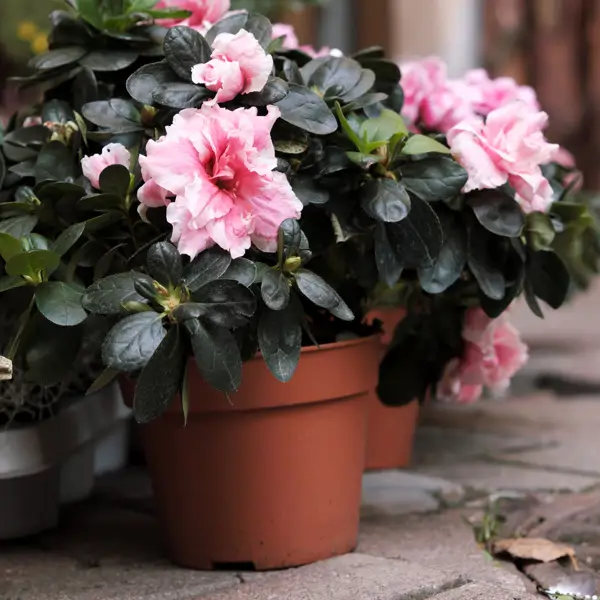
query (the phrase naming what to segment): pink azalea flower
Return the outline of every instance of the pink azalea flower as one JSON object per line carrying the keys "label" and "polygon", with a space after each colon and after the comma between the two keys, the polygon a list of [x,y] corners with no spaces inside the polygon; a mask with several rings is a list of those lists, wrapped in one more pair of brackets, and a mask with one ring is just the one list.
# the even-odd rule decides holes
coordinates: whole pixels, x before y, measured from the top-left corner
{"label": "pink azalea flower", "polygon": [[526,213],[537,211],[547,212],[553,200],[553,193],[549,183],[542,173],[540,166],[549,162],[557,149],[557,145],[548,143],[543,134],[548,118],[545,112],[533,112],[530,107],[522,102],[514,102],[490,112],[485,122],[480,118],[474,118],[463,121],[450,130],[446,136],[453,154],[468,172],[469,179],[463,191],[467,192],[476,189],[494,189],[508,182],[517,191],[517,199]]}
{"label": "pink azalea flower", "polygon": [[210,90],[218,93],[213,102],[219,103],[230,101],[238,95],[261,91],[265,86],[273,68],[273,58],[265,52],[254,35],[242,28],[237,34],[223,33],[218,35],[213,42],[213,51],[210,61],[204,64],[198,64],[192,68],[192,79],[194,83],[203,84]]}
{"label": "pink azalea flower", "polygon": [[42,125],[42,117],[40,116],[29,116],[24,119],[23,123],[23,127],[27,128],[30,127]]}
{"label": "pink azalea flower", "polygon": [[[205,103],[201,109],[186,109],[176,115],[165,136],[157,141],[148,141],[147,156],[140,156],[142,174],[146,182],[137,196],[145,206],[167,205],[167,219],[173,226],[172,240],[183,254],[193,257],[203,250],[216,244],[229,251],[234,258],[242,256],[253,242],[261,251],[276,251],[278,228],[286,218],[299,218],[303,206],[295,195],[285,175],[273,171],[277,163],[271,133],[274,122],[279,118],[279,109],[270,106],[266,116],[258,116],[256,108],[229,110]],[[173,202],[166,197],[176,197]]]}
{"label": "pink azalea flower", "polygon": [[273,25],[272,36],[275,39],[283,37],[283,48],[289,50],[298,49],[300,44],[294,28],[292,25],[281,23],[277,23]]}
{"label": "pink azalea flower", "polygon": [[157,20],[159,24],[165,27],[172,27],[177,25],[192,27],[203,32],[209,29],[212,24],[220,20],[230,10],[230,0],[159,0],[155,9],[174,8],[190,11],[192,14],[188,18],[183,20],[169,19],[163,19]]}
{"label": "pink azalea flower", "polygon": [[479,399],[485,387],[497,392],[501,392],[507,389],[514,374],[524,366],[528,359],[528,348],[521,340],[518,331],[508,322],[506,314],[497,319],[490,319],[480,307],[467,310],[463,331],[465,346],[463,356],[448,363],[437,389],[438,399],[449,402],[471,403]]}
{"label": "pink azalea flower", "polygon": [[91,183],[94,188],[98,189],[100,175],[105,168],[112,165],[119,164],[124,166],[128,169],[130,168],[131,156],[129,151],[122,144],[116,143],[111,143],[104,147],[101,154],[96,154],[82,159],[81,163],[83,174]]}
{"label": "pink azalea flower", "polygon": [[530,107],[534,112],[538,112],[540,108],[536,93],[531,87],[518,85],[512,77],[502,77],[491,79],[485,69],[475,69],[467,72],[463,79],[464,84],[469,88],[472,105],[475,112],[483,116],[487,116],[492,111],[518,100]]}
{"label": "pink azalea flower", "polygon": [[472,117],[471,92],[463,82],[448,80],[446,66],[440,59],[434,57],[410,62],[401,65],[402,76],[401,81],[405,97],[402,114],[413,126],[421,122],[425,129],[444,133],[463,120]]}

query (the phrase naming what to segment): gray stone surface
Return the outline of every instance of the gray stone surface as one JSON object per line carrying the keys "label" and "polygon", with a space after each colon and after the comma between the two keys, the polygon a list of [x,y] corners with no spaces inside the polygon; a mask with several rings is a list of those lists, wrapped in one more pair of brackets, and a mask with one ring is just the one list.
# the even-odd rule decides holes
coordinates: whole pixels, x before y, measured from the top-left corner
{"label": "gray stone surface", "polygon": [[501,563],[491,560],[476,544],[472,529],[465,521],[459,511],[451,511],[441,514],[422,516],[412,516],[394,519],[379,519],[363,523],[357,551],[365,554],[393,559],[401,559],[408,560],[468,581],[480,582],[501,587],[516,592],[524,592],[526,588],[522,577],[516,570],[507,568]]}
{"label": "gray stone surface", "polygon": [[426,476],[406,471],[397,470],[368,473],[363,476],[361,516],[365,519],[380,516],[395,516],[413,513],[422,513],[434,511],[440,507],[440,498],[446,503],[453,504],[458,502],[464,497],[464,492],[461,486],[439,478]]}
{"label": "gray stone surface", "polygon": [[524,592],[513,592],[486,585],[472,583],[456,589],[446,591],[434,596],[429,600],[540,600],[540,596],[531,594]]}
{"label": "gray stone surface", "polygon": [[223,592],[199,596],[203,600],[400,600],[412,598],[426,598],[440,592],[460,586],[464,583],[460,578],[413,563],[397,560],[391,560],[358,554],[351,554],[302,568],[256,577],[251,582]]}
{"label": "gray stone surface", "polygon": [[600,477],[576,474],[533,467],[517,466],[510,464],[498,464],[487,461],[472,461],[420,468],[419,471],[430,476],[445,477],[449,480],[479,492],[512,491],[582,491],[600,483]]}
{"label": "gray stone surface", "polygon": [[167,561],[161,549],[156,523],[152,517],[125,510],[88,505],[67,512],[58,531],[18,543],[0,543],[0,599],[5,600],[184,600],[239,584],[239,579],[234,573],[196,572],[177,568]]}

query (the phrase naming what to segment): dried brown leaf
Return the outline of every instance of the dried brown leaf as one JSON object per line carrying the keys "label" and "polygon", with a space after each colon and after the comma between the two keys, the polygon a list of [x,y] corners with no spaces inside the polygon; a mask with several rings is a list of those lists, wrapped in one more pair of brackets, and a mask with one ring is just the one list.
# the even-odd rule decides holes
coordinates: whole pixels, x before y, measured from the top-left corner
{"label": "dried brown leaf", "polygon": [[531,560],[546,563],[558,560],[567,557],[575,562],[575,552],[572,547],[564,544],[554,542],[550,540],[541,538],[518,538],[514,539],[507,539],[497,540],[492,547],[493,554],[498,554],[507,553],[513,558],[525,560]]}

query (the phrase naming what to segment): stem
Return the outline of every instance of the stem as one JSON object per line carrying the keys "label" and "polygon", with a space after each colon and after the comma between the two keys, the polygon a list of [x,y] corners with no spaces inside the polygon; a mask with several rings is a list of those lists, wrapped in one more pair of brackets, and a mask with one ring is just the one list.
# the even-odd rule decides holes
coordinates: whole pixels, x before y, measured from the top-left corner
{"label": "stem", "polygon": [[14,362],[19,346],[21,337],[28,322],[35,302],[35,295],[34,293],[27,308],[19,318],[17,331],[8,348],[6,355],[8,359]]}

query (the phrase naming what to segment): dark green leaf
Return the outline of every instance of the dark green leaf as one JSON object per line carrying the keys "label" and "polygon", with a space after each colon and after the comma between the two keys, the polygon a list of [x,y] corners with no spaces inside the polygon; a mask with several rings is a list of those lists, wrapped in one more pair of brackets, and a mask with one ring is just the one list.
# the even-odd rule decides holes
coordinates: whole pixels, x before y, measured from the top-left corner
{"label": "dark green leaf", "polygon": [[252,11],[248,16],[247,20],[244,26],[244,29],[254,35],[258,42],[264,49],[268,48],[273,38],[271,22],[263,15]]}
{"label": "dark green leaf", "polygon": [[35,297],[36,305],[41,314],[51,322],[62,327],[69,327],[77,325],[83,322],[88,317],[81,304],[82,295],[84,291],[82,287],[57,281],[43,283],[36,288]]}
{"label": "dark green leaf", "polygon": [[135,284],[138,277],[150,285],[153,292],[152,299],[157,291],[152,286],[152,280],[148,277],[141,274],[127,273],[118,273],[96,281],[84,292],[82,299],[82,306],[88,311],[92,313],[104,315],[116,315],[124,312],[123,308],[123,304],[130,302],[144,302],[144,297],[136,292]]}
{"label": "dark green leaf", "polygon": [[257,275],[257,268],[255,263],[245,258],[238,258],[233,260],[227,270],[221,277],[220,279],[236,281],[242,285],[249,287],[256,281]]}
{"label": "dark green leaf", "polygon": [[[193,300],[200,308],[201,314],[193,314],[194,319],[203,316],[215,324],[230,327],[244,325],[249,317],[253,315],[256,309],[256,299],[253,293],[246,287],[236,281],[222,279],[208,282],[193,294]],[[185,312],[185,307],[190,305],[184,304],[180,306]]]}
{"label": "dark green leaf", "polygon": [[306,175],[296,175],[292,180],[292,187],[296,195],[305,206],[309,204],[322,205],[329,201],[330,195],[327,190],[317,186],[314,177]]}
{"label": "dark green leaf", "polygon": [[283,80],[277,77],[270,77],[264,88],[260,91],[242,95],[239,97],[239,101],[245,105],[256,106],[265,106],[274,104],[282,100],[287,96],[289,89],[288,84]]}
{"label": "dark green leaf", "polygon": [[528,265],[528,276],[531,282],[532,289],[536,296],[548,304],[551,308],[556,309],[560,308],[564,303],[568,294],[570,282],[570,277],[567,269],[562,261],[554,251],[541,251],[532,253]]}
{"label": "dark green leaf", "polygon": [[361,193],[361,205],[364,211],[375,220],[391,223],[398,223],[407,217],[411,208],[411,200],[406,190],[402,184],[389,179],[372,179],[363,186]]}
{"label": "dark green leaf", "polygon": [[74,64],[87,54],[86,48],[75,46],[70,46],[48,51],[33,58],[29,63],[32,68],[39,70],[48,70]]}
{"label": "dark green leaf", "polygon": [[68,148],[62,143],[58,141],[48,143],[43,149],[38,156],[35,168],[35,176],[38,183],[45,180],[66,181],[75,179],[77,175],[74,157]]}
{"label": "dark green leaf", "polygon": [[81,65],[95,72],[115,72],[125,69],[133,64],[139,57],[139,53],[128,50],[103,50],[101,51],[92,51],[80,60]]}
{"label": "dark green leaf", "polygon": [[163,285],[175,287],[180,284],[183,274],[183,269],[181,256],[174,245],[168,242],[160,242],[151,246],[148,252],[146,261],[149,274],[157,281]]}
{"label": "dark green leaf", "polygon": [[402,182],[408,190],[423,200],[431,202],[432,201],[448,200],[457,196],[467,182],[468,174],[462,166],[452,159],[442,156],[427,159],[406,164],[401,167],[402,175]]}
{"label": "dark green leaf", "polygon": [[289,83],[293,83],[303,85],[304,81],[301,73],[297,63],[289,59],[285,59],[283,65],[283,69],[286,79]]}
{"label": "dark green leaf", "polygon": [[57,251],[53,248],[50,248],[50,243],[48,239],[41,235],[35,233],[31,233],[21,239],[22,250],[27,252],[35,250],[50,250]]}
{"label": "dark green leaf", "polygon": [[160,316],[153,312],[142,312],[126,317],[113,327],[105,339],[102,350],[103,360],[106,366],[125,372],[133,372],[144,368],[166,335]]}
{"label": "dark green leaf", "polygon": [[492,299],[498,301],[504,298],[506,290],[506,283],[504,275],[501,268],[502,264],[498,259],[494,251],[494,245],[498,243],[495,237],[477,223],[472,223],[468,231],[468,265],[480,287],[483,294]]}
{"label": "dark green leaf", "polygon": [[327,105],[321,97],[311,90],[297,84],[289,83],[289,94],[275,105],[281,110],[281,119],[304,130],[317,135],[327,135],[336,131],[338,126],[337,120]]}
{"label": "dark green leaf", "polygon": [[47,123],[45,122],[59,123],[63,124],[69,121],[74,121],[74,115],[73,111],[67,102],[55,99],[45,103],[42,109],[42,122]]}
{"label": "dark green leaf", "polygon": [[291,257],[298,256],[303,242],[303,234],[297,219],[290,218],[283,221],[280,226],[278,234],[279,242],[280,263]]}
{"label": "dark green leaf", "polygon": [[444,211],[438,213],[443,232],[444,242],[436,261],[432,266],[425,267],[419,270],[419,279],[422,289],[431,294],[438,294],[444,292],[460,278],[467,262],[467,235],[462,221],[452,212]]}
{"label": "dark green leaf", "polygon": [[61,257],[65,255],[75,244],[81,237],[85,229],[85,223],[77,223],[70,226],[63,230],[56,240],[52,243],[50,249],[57,253]]}
{"label": "dark green leaf", "polygon": [[308,82],[308,87],[315,87],[325,93],[329,91],[333,91],[335,97],[341,97],[355,88],[361,79],[362,73],[362,68],[360,64],[351,58],[343,57],[330,57],[319,66],[313,73]]}
{"label": "dark green leaf", "polygon": [[7,276],[3,276],[5,277],[0,277],[0,292],[4,292],[13,289],[25,286],[27,283],[23,278],[19,277]]}
{"label": "dark green leaf", "polygon": [[228,33],[235,34],[245,27],[249,17],[248,13],[244,11],[240,11],[231,13],[220,20],[212,26],[205,36],[206,41],[210,44],[212,44],[217,36],[221,33]]}
{"label": "dark green leaf", "polygon": [[378,270],[380,280],[391,288],[397,284],[403,271],[403,267],[396,255],[389,241],[387,233],[386,226],[383,222],[377,222],[375,232],[375,237],[374,241],[375,247],[375,258]]}
{"label": "dark green leaf", "polygon": [[111,194],[116,196],[121,199],[125,198],[128,193],[130,185],[130,173],[128,168],[120,164],[113,164],[105,168],[101,173],[99,179],[100,189],[106,194]]}
{"label": "dark green leaf", "polygon": [[204,87],[190,83],[181,82],[160,84],[153,91],[153,98],[154,102],[167,107],[180,109],[187,108],[192,108],[201,106],[204,101],[212,97],[215,94]]}
{"label": "dark green leaf", "polygon": [[169,29],[165,36],[163,44],[165,57],[172,70],[180,77],[186,81],[191,82],[192,78],[192,68],[196,65],[210,61],[212,50],[209,44],[202,35],[192,28],[177,26]]}
{"label": "dark green leaf", "polygon": [[368,69],[361,69],[361,76],[358,82],[339,99],[346,104],[351,103],[356,101],[368,94],[372,89],[375,83],[375,73]]}
{"label": "dark green leaf", "polygon": [[527,237],[530,247],[534,250],[546,250],[550,249],[555,238],[556,234],[552,221],[549,215],[539,212],[535,212],[527,214],[526,221]]}
{"label": "dark green leaf", "polygon": [[182,333],[178,327],[172,327],[166,335],[146,364],[137,381],[133,407],[135,420],[139,423],[148,423],[161,416],[175,398],[181,386],[184,373],[186,356]]}
{"label": "dark green leaf", "polygon": [[146,65],[139,69],[129,77],[126,84],[127,90],[132,98],[143,104],[152,105],[154,102],[154,93],[158,86],[181,83],[180,79],[172,70],[166,62],[167,61]]}
{"label": "dark green leaf", "polygon": [[344,108],[344,110],[349,113],[358,111],[378,104],[384,101],[388,98],[387,94],[381,93],[369,93],[371,94],[366,94],[358,99],[348,104]]}
{"label": "dark green leaf", "polygon": [[528,305],[531,311],[538,317],[543,319],[544,315],[541,307],[533,289],[532,282],[526,279],[524,285],[524,295]]}
{"label": "dark green leaf", "polygon": [[113,209],[119,209],[123,207],[123,200],[118,196],[110,194],[91,194],[90,196],[85,196],[78,201],[76,206],[78,210],[85,211],[101,211]]}
{"label": "dark green leaf", "polygon": [[261,295],[267,307],[275,311],[282,310],[288,306],[290,299],[290,286],[286,277],[281,271],[275,269],[271,269],[263,274],[261,288]]}
{"label": "dark green leaf", "polygon": [[193,292],[197,291],[202,286],[213,280],[221,277],[227,270],[231,263],[231,255],[227,251],[215,246],[199,254],[185,269],[183,275],[183,283]]}
{"label": "dark green leaf", "polygon": [[228,330],[208,323],[204,324],[197,320],[193,319],[185,322],[185,326],[190,336],[196,362],[201,374],[205,381],[218,390],[225,392],[234,392],[240,387],[242,375],[242,362],[239,349],[233,336]]}
{"label": "dark green leaf", "polygon": [[319,276],[312,272],[305,269],[300,269],[295,275],[295,282],[300,292],[307,298],[316,305],[327,310],[336,317],[345,321],[350,321],[354,320],[354,315],[348,306],[337,292]]}
{"label": "dark green leaf", "polygon": [[111,101],[99,101],[91,102],[83,106],[82,113],[87,120],[100,127],[108,129],[115,132],[132,130],[139,127],[139,122],[135,120],[136,112],[139,120],[139,115],[130,102],[115,99]]}
{"label": "dark green leaf", "polygon": [[16,238],[20,238],[32,232],[38,221],[37,215],[23,215],[22,216],[14,217],[3,220],[0,220],[0,232],[8,234]]}
{"label": "dark green leaf", "polygon": [[262,355],[269,369],[275,378],[284,383],[290,381],[294,374],[300,360],[302,340],[302,328],[301,323],[294,310],[294,306],[290,303],[285,309],[276,311],[266,310],[261,313],[258,328],[258,340]]}
{"label": "dark green leaf", "polygon": [[416,197],[412,197],[410,214],[403,221],[388,224],[386,228],[388,239],[399,263],[404,268],[421,268],[435,264],[443,243],[443,232],[438,218],[434,210],[425,202]]}
{"label": "dark green leaf", "polygon": [[[28,177],[35,177],[35,160],[27,160],[11,166],[8,171],[17,175],[23,178]],[[2,168],[1,164],[3,160],[0,154],[0,172]]]}
{"label": "dark green leaf", "polygon": [[42,272],[48,275],[55,271],[60,262],[60,257],[54,252],[47,250],[35,250],[14,255],[7,262],[5,268],[7,275],[20,276],[25,275],[33,278],[37,277],[38,273]]}
{"label": "dark green leaf", "polygon": [[467,197],[467,202],[472,208],[479,222],[488,230],[497,235],[508,237],[520,237],[525,223],[525,216],[519,204],[512,198],[500,190],[481,190],[470,193]]}

